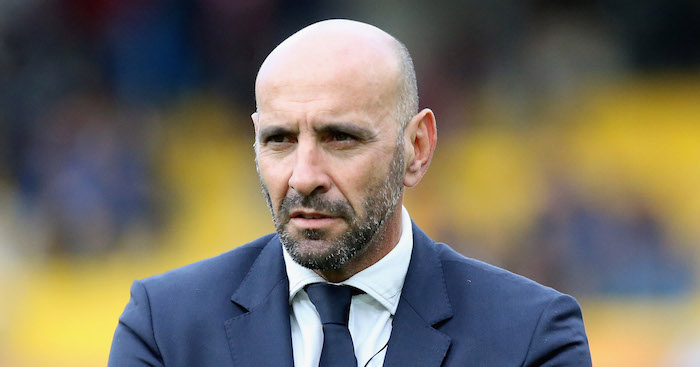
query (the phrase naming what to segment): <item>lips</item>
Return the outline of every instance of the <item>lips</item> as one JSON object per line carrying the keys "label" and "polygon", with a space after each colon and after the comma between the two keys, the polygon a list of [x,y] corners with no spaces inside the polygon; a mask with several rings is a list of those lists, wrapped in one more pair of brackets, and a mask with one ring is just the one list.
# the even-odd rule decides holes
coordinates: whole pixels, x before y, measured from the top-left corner
{"label": "lips", "polygon": [[294,211],[290,216],[293,220],[295,218],[306,219],[317,219],[336,218],[333,216],[316,212],[315,212]]}
{"label": "lips", "polygon": [[332,215],[313,211],[307,211],[299,210],[291,213],[290,218],[290,223],[294,226],[301,229],[323,229],[335,225],[340,218]]}

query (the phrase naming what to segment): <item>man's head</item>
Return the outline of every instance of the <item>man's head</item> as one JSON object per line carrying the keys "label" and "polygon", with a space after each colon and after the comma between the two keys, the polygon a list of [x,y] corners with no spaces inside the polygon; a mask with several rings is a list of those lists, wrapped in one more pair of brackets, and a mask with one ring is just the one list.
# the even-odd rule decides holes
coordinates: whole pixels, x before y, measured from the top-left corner
{"label": "man's head", "polygon": [[257,111],[252,115],[256,134],[256,161],[264,193],[283,244],[296,261],[327,276],[342,273],[341,278],[349,276],[375,262],[391,250],[400,236],[400,206],[404,186],[414,186],[427,170],[436,140],[434,116],[430,110],[417,111],[417,92],[412,63],[404,46],[394,38],[376,27],[348,20],[328,20],[304,28],[283,42],[270,54],[261,67],[256,82]]}

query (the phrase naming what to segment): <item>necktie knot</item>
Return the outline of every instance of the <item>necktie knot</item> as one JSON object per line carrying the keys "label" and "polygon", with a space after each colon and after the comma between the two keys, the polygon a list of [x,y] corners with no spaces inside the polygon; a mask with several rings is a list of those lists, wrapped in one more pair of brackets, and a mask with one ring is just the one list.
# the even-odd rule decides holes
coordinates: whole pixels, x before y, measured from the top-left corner
{"label": "necktie knot", "polygon": [[349,319],[349,313],[353,289],[347,286],[343,286],[324,283],[316,283],[307,286],[305,289],[311,301],[316,308],[321,320],[321,324],[336,324],[343,325],[347,327]]}

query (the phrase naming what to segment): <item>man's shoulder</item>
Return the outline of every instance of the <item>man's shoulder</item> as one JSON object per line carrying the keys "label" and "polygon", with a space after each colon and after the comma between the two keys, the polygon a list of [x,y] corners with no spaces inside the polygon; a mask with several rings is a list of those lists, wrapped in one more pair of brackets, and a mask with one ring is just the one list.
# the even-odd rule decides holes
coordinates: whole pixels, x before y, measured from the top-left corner
{"label": "man's shoulder", "polygon": [[155,275],[151,276],[140,281],[145,286],[150,289],[158,289],[162,291],[171,291],[178,288],[198,288],[205,285],[210,286],[225,283],[231,286],[239,284],[243,279],[265,246],[274,238],[275,234],[269,234],[237,247],[224,253]]}
{"label": "man's shoulder", "polygon": [[554,291],[553,289],[542,285],[530,279],[495,265],[479,260],[462,255],[444,243],[435,243],[436,250],[441,261],[446,270],[456,276],[462,275],[461,279],[465,277],[468,279],[473,277],[482,278],[486,281],[491,281],[511,283],[515,286],[521,286],[539,288],[549,291]]}
{"label": "man's shoulder", "polygon": [[506,313],[510,312],[521,313],[527,310],[538,313],[557,300],[566,302],[577,306],[577,302],[570,296],[528,278],[491,264],[461,255],[446,244],[434,242],[433,247],[437,254],[443,270],[448,294],[454,306],[458,308],[465,304],[486,310],[490,308],[497,307]]}
{"label": "man's shoulder", "polygon": [[456,365],[461,365],[473,359],[485,361],[484,365],[541,365],[545,360],[557,365],[590,366],[590,356],[580,307],[574,298],[522,276],[490,264],[461,255],[445,244],[429,241],[428,246],[436,255],[444,280],[451,318],[439,327],[442,332],[461,342],[453,345],[451,360]]}

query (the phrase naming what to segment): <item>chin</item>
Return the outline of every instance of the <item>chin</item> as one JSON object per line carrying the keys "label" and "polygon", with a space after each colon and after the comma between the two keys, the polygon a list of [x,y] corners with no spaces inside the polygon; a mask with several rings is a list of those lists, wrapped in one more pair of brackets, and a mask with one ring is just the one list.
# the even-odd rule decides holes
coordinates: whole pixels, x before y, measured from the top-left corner
{"label": "chin", "polygon": [[337,270],[342,268],[356,256],[361,249],[347,246],[348,245],[336,238],[330,239],[287,238],[283,240],[283,244],[294,261],[307,268],[314,270]]}

